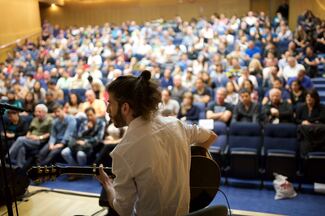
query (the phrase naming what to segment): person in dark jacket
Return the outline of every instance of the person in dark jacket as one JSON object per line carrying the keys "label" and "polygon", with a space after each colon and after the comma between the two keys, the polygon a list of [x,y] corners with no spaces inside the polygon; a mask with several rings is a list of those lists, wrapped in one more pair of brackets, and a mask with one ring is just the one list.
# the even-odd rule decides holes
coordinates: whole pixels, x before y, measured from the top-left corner
{"label": "person in dark jacket", "polygon": [[270,90],[270,101],[265,105],[264,105],[262,110],[264,117],[265,123],[273,123],[271,124],[285,123],[292,122],[292,115],[293,115],[291,106],[287,101],[281,100],[281,90],[276,88],[274,88]]}
{"label": "person in dark jacket", "polygon": [[178,118],[185,121],[193,123],[195,122],[196,123],[199,119],[199,108],[195,105],[193,103],[194,98],[192,93],[190,92],[186,92],[183,96],[183,101],[181,104],[181,106],[178,114],[177,117]]}
{"label": "person in dark jacket", "polygon": [[307,92],[305,102],[305,103],[298,107],[296,113],[296,122],[297,124],[308,125],[316,123],[320,123],[325,124],[325,107],[321,104],[320,103],[320,99],[317,90],[313,89],[308,91]]}
{"label": "person in dark jacket", "polygon": [[258,117],[259,113],[258,110],[258,106],[254,101],[253,103],[250,96],[250,92],[249,90],[244,88],[245,89],[241,89],[239,93],[240,97],[240,101],[235,107],[233,111],[232,122],[250,122],[257,123],[258,121]]}

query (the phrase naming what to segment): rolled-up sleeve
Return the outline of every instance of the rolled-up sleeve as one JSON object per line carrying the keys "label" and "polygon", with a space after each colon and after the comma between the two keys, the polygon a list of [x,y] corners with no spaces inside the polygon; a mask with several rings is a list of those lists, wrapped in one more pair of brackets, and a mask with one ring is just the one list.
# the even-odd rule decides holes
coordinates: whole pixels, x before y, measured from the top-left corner
{"label": "rolled-up sleeve", "polygon": [[202,143],[208,140],[212,132],[213,131],[211,131],[207,129],[202,128],[196,125],[192,125],[184,123],[184,127],[186,132],[187,141],[189,145],[197,143]]}

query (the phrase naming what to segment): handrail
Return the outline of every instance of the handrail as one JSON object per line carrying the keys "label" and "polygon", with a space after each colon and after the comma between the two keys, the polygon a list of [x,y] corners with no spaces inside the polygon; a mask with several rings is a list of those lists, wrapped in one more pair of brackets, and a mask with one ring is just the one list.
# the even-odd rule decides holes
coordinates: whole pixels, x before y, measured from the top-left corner
{"label": "handrail", "polygon": [[1,50],[5,49],[20,42],[25,40],[36,35],[41,33],[41,30],[40,30],[36,32],[31,34],[15,40],[15,41],[5,44],[0,46],[0,53],[1,51]]}

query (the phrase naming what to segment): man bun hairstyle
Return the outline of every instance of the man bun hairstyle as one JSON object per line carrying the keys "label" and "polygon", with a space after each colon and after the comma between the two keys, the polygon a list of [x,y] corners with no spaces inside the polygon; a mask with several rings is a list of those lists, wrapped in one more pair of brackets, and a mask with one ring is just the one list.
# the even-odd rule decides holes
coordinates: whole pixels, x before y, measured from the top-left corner
{"label": "man bun hairstyle", "polygon": [[114,95],[114,98],[118,101],[119,107],[124,103],[128,103],[134,112],[133,115],[134,118],[141,116],[146,120],[150,119],[152,115],[156,113],[158,109],[158,105],[161,100],[161,94],[158,86],[155,82],[151,80],[151,75],[150,71],[146,70],[141,73],[140,77],[128,76],[121,76],[112,82],[107,86],[107,92]]}

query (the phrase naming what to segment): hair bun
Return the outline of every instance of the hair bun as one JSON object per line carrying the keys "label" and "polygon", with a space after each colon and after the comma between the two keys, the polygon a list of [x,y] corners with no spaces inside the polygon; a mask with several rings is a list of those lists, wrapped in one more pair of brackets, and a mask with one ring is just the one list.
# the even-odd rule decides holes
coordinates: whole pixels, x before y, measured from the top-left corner
{"label": "hair bun", "polygon": [[141,73],[140,78],[145,80],[148,81],[150,80],[151,76],[151,72],[147,70],[145,70]]}

